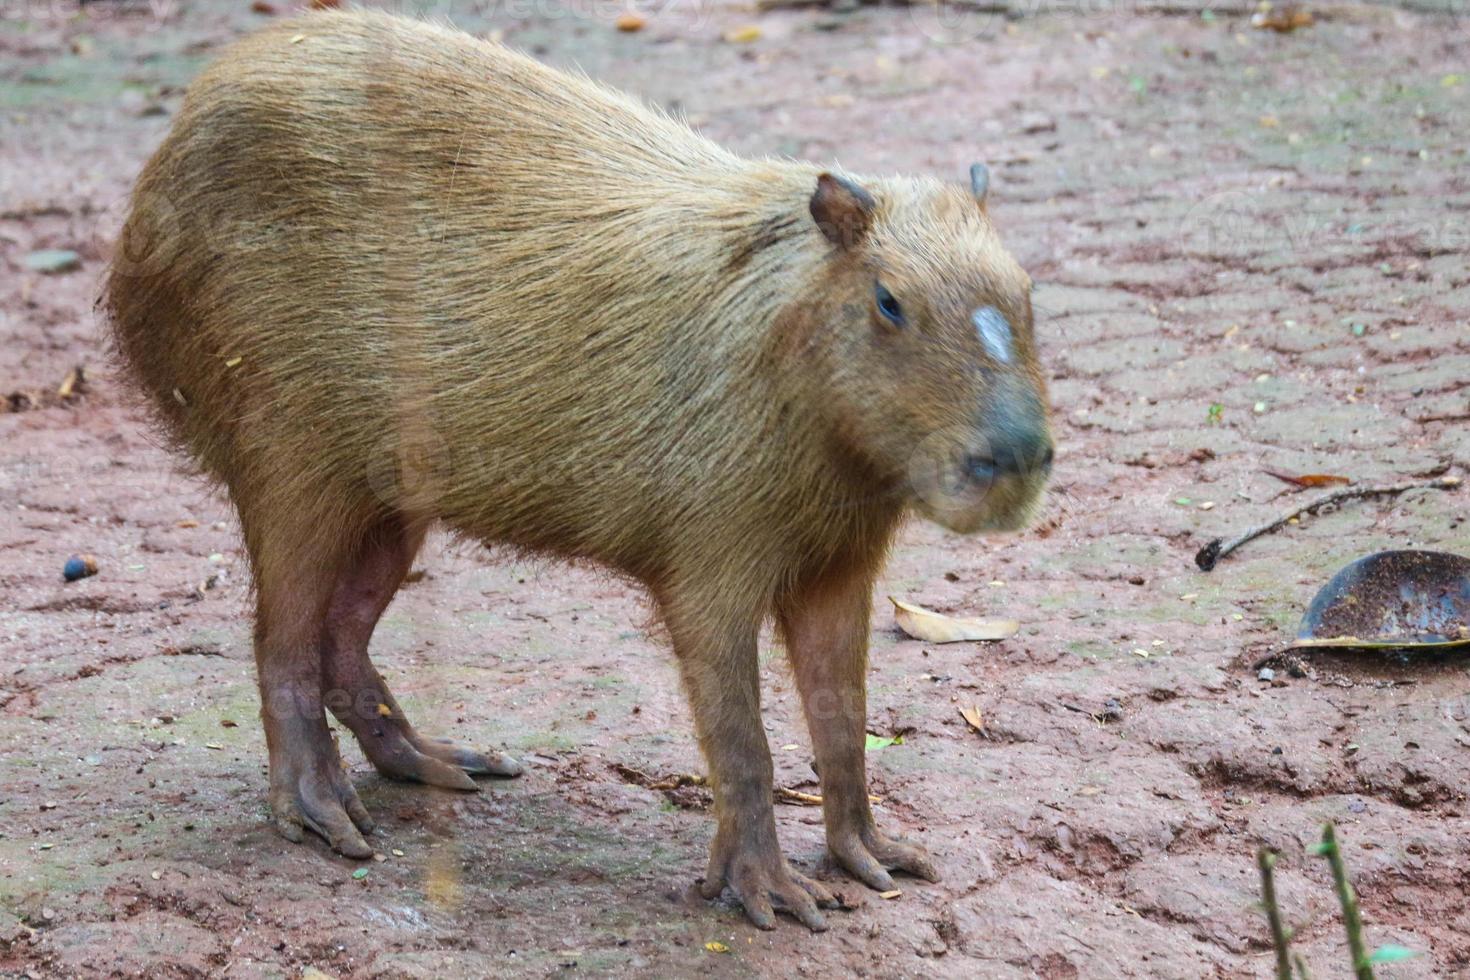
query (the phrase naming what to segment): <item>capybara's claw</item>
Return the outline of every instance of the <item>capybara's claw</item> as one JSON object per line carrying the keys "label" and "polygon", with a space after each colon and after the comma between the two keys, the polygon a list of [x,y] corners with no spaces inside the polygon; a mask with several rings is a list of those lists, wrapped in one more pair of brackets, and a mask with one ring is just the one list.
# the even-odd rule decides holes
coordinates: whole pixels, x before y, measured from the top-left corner
{"label": "capybara's claw", "polygon": [[389,751],[368,752],[369,758],[381,774],[392,779],[422,783],[443,788],[477,793],[479,786],[462,768],[421,751],[405,739]]}
{"label": "capybara's claw", "polygon": [[485,775],[510,778],[523,774],[524,766],[513,758],[503,753],[492,751],[481,751],[466,747],[446,738],[419,739],[416,746],[424,753],[451,764],[472,775]]}
{"label": "capybara's claw", "polygon": [[828,926],[818,907],[833,908],[840,904],[824,886],[791,869],[778,853],[774,861],[758,856],[733,855],[727,863],[712,859],[710,872],[700,884],[701,895],[709,900],[718,897],[727,885],[741,904],[751,922],[760,929],[769,930],[776,926],[775,912],[782,911],[790,914],[813,932],[824,932]]}
{"label": "capybara's claw", "polygon": [[307,784],[298,786],[293,793],[288,787],[284,793],[273,794],[272,807],[276,830],[288,840],[297,844],[304,839],[303,830],[309,830],[326,840],[333,849],[350,858],[368,858],[374,852],[362,836],[373,831],[373,822],[344,774],[339,785],[324,786]]}
{"label": "capybara's claw", "polygon": [[922,846],[903,840],[888,838],[871,828],[864,832],[855,830],[829,839],[829,850],[836,863],[871,888],[881,891],[892,891],[896,884],[887,869],[896,869],[933,882],[940,881],[940,875],[932,859]]}

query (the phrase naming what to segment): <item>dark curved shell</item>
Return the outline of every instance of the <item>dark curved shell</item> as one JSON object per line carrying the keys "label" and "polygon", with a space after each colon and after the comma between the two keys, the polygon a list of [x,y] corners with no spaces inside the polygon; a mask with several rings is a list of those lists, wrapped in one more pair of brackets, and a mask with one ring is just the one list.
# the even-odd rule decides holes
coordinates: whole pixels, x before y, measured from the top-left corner
{"label": "dark curved shell", "polygon": [[1360,559],[1342,569],[1314,598],[1300,626],[1293,648],[1366,648],[1470,645],[1470,558],[1447,553],[1409,550],[1384,551]]}

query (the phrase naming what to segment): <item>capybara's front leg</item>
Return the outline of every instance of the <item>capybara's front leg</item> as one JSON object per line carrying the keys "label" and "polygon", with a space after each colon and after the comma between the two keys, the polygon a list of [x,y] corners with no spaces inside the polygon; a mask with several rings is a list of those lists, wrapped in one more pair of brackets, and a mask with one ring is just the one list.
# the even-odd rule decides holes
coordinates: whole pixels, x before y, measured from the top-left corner
{"label": "capybara's front leg", "polygon": [[806,714],[820,779],[829,852],[837,863],[870,887],[887,892],[895,886],[887,869],[898,869],[935,882],[940,878],[932,860],[920,845],[887,837],[878,831],[870,809],[865,768],[866,682],[868,636],[870,624],[872,575],[849,571],[816,581],[789,598],[777,614]]}
{"label": "capybara's front leg", "polygon": [[777,840],[772,801],[773,767],[760,713],[757,644],[757,617],[723,613],[716,608],[670,607],[665,603],[665,613],[690,701],[700,744],[709,766],[717,824],[706,875],[700,890],[705,898],[716,898],[728,884],[754,924],[763,929],[775,928],[775,909],[789,913],[815,932],[827,927],[818,906],[835,906],[835,900],[824,887],[788,867]]}

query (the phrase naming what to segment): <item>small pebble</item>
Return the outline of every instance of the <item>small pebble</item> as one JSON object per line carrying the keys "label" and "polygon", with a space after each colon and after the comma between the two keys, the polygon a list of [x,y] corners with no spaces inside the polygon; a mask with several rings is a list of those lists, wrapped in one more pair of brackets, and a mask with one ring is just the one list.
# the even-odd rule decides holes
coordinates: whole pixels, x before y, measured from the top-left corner
{"label": "small pebble", "polygon": [[46,274],[59,274],[77,270],[81,265],[81,258],[75,251],[60,249],[48,249],[35,251],[25,256],[23,263],[27,269]]}
{"label": "small pebble", "polygon": [[98,566],[95,557],[91,555],[73,555],[66,560],[63,569],[63,578],[68,582],[72,582],[97,574]]}
{"label": "small pebble", "polygon": [[1264,667],[1258,671],[1258,680],[1270,682],[1275,679],[1275,672],[1272,668]]}

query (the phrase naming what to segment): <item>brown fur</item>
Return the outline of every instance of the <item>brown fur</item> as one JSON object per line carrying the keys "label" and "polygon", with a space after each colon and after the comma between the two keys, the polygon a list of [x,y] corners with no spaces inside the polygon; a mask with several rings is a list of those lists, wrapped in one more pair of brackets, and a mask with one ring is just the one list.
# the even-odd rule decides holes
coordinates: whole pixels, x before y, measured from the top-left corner
{"label": "brown fur", "polygon": [[[853,635],[826,684],[861,691],[868,595],[897,523],[911,506],[960,530],[1017,526],[1029,513],[1045,475],[1036,473],[938,502],[914,487],[915,473],[1003,433],[985,427],[997,399],[1044,416],[1044,393],[1030,330],[1029,281],[999,245],[983,208],[961,188],[909,177],[862,181],[873,204],[852,242],[833,245],[807,214],[820,169],[803,163],[742,160],[630,98],[448,29],[373,13],[323,13],[275,26],[239,43],[194,83],[170,135],[140,177],[106,297],[121,355],[181,446],[225,486],[238,509],[259,592],[256,636],[277,810],[355,851],[350,825],[318,826],[342,809],[322,800],[297,741],[321,740],[313,718],[272,719],[270,699],[288,687],[309,703],[335,680],[392,707],[394,730],[362,717],[348,723],[384,771],[450,786],[455,777],[418,758],[461,759],[414,734],[365,658],[367,636],[432,522],[474,539],[608,565],[647,584],[673,636],[714,778],[722,825],[715,845],[760,850],[759,777],[770,778],[754,683],[754,630],[771,614],[794,638],[807,603],[830,593]],[[988,365],[967,317],[986,303],[1016,324],[1016,363]],[[895,332],[872,309],[875,276],[901,298],[915,324]],[[761,922],[752,871],[719,867]],[[828,750],[832,766],[853,766],[848,745]],[[331,789],[361,827],[350,789]],[[829,807],[829,831],[858,833]],[[756,784],[730,773],[744,759]]]}

